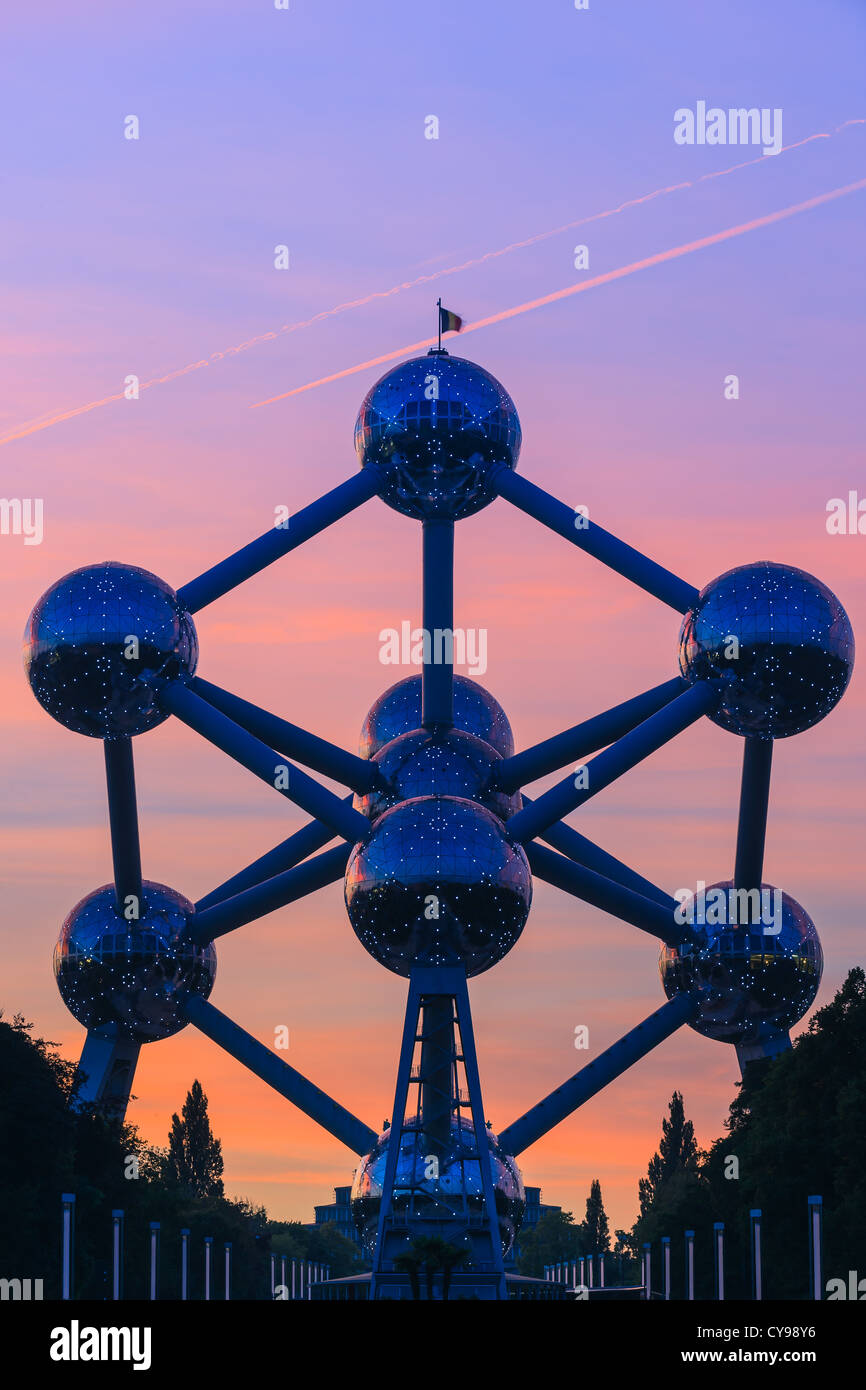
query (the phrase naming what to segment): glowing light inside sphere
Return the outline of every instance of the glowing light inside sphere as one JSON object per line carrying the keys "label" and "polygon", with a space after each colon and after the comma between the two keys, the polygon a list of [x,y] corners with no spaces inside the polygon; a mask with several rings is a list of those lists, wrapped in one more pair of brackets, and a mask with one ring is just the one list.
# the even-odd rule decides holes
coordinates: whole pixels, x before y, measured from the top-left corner
{"label": "glowing light inside sphere", "polygon": [[[483,1209],[482,1173],[471,1122],[466,1116],[451,1121],[449,1142],[442,1148],[433,1137],[411,1124],[401,1133],[393,1197],[394,1217],[399,1223],[414,1217],[447,1225],[449,1210],[455,1211],[454,1228],[465,1227],[463,1203],[480,1217]],[[485,1130],[503,1255],[509,1255],[525,1214],[525,1192],[521,1173],[514,1158],[505,1153],[493,1131]],[[382,1133],[373,1151],[362,1159],[356,1171],[351,1193],[352,1215],[365,1249],[372,1255],[375,1242],[389,1146],[395,1133],[389,1128]],[[431,1155],[436,1155],[436,1164],[430,1164]]]}
{"label": "glowing light inside sphere", "polygon": [[515,405],[503,386],[483,367],[442,350],[403,362],[378,379],[363,400],[355,427],[355,446],[361,467],[376,464],[387,478],[380,495],[389,506],[406,515],[423,520],[435,518],[457,520],[477,512],[493,500],[495,492],[490,483],[490,470],[497,465],[515,468],[520,449],[521,429]]}
{"label": "glowing light inside sphere", "polygon": [[[372,758],[386,745],[401,735],[419,729],[422,721],[422,675],[411,675],[392,685],[375,701],[364,720],[359,741],[360,756]],[[455,728],[473,735],[489,745],[504,758],[514,754],[514,742],[510,724],[502,706],[486,689],[468,677],[456,674],[453,678],[453,718]]]}
{"label": "glowing light inside sphere", "polygon": [[[804,1016],[816,997],[823,969],[823,955],[817,931],[809,915],[793,898],[767,884],[762,884],[764,913],[732,912],[726,908],[727,920],[723,925],[706,922],[707,943],[701,947],[662,948],[659,961],[662,983],[668,999],[695,988],[702,992],[702,1007],[690,1025],[703,1036],[729,1043],[758,1042],[765,1034],[786,1032]],[[717,889],[723,890],[729,903],[732,883],[726,880],[705,890],[708,905]]]}
{"label": "glowing light inside sphere", "polygon": [[402,801],[421,796],[446,795],[479,802],[504,820],[521,808],[520,794],[508,794],[491,787],[496,763],[501,761],[500,755],[488,744],[471,734],[455,729],[432,732],[425,729],[417,729],[400,735],[381,749],[374,758],[381,774],[383,785],[364,795],[355,796],[355,807],[373,821],[386,810]]}
{"label": "glowing light inside sphere", "polygon": [[191,942],[184,932],[194,907],[184,896],[161,884],[143,881],[139,921],[127,921],[117,909],[113,884],[95,890],[74,907],[62,925],[54,956],[54,972],[61,995],[73,1016],[89,1030],[116,1024],[121,1035],[142,1042],[166,1038],[180,1031],[187,1023],[178,1003],[186,991],[207,999],[216,975],[216,954],[213,942],[202,948]]}
{"label": "glowing light inside sphere", "polygon": [[766,561],[732,569],[705,587],[693,609],[685,617],[680,635],[679,662],[682,675],[691,682],[708,679],[722,684],[721,702],[708,717],[733,733],[768,739],[791,736],[816,724],[836,705],[848,685],[855,657],[852,627],[840,602],[824,584],[799,569]]}
{"label": "glowing light inside sphere", "polygon": [[160,724],[167,716],[157,705],[154,693],[143,678],[157,676],[172,679],[194,674],[198,656],[198,641],[191,616],[183,610],[173,590],[158,577],[138,567],[106,562],[72,571],[48,589],[32,611],[25,631],[23,655],[26,673],[37,700],[52,717],[74,732],[110,740],[139,734]]}
{"label": "glowing light inside sphere", "polygon": [[481,973],[500,961],[520,937],[531,903],[531,876],[523,848],[508,841],[501,820],[479,804],[454,797],[432,796],[410,799],[381,814],[367,838],[352,850],[345,877],[345,899],[352,927],[370,955],[395,973],[408,976],[413,965],[460,965],[471,975]]}

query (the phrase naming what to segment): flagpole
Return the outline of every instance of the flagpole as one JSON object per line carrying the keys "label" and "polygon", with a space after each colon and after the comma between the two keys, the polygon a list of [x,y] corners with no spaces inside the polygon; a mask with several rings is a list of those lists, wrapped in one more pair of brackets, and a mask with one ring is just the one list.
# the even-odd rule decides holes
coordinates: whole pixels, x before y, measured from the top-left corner
{"label": "flagpole", "polygon": [[438,318],[438,342],[437,351],[441,351],[442,318],[442,307],[441,309],[442,302],[441,297],[437,300]]}

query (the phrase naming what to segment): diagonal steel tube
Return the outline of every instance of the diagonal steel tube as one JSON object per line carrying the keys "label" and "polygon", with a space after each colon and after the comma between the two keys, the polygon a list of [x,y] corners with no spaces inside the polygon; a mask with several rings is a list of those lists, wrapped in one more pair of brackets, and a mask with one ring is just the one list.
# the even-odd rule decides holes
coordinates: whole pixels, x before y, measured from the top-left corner
{"label": "diagonal steel tube", "polygon": [[[366,837],[370,827],[366,818],[296,767],[287,763],[284,758],[213,707],[180,682],[173,682],[159,688],[158,696],[161,706],[174,714],[195,731],[317,819],[333,827],[336,832],[352,842]],[[279,768],[284,768],[287,785],[279,785],[277,780]]]}
{"label": "diagonal steel tube", "polygon": [[697,720],[711,708],[718,698],[718,690],[708,682],[698,682],[594,758],[586,767],[586,783],[570,775],[508,821],[508,833],[511,838],[525,842],[541,834]]}
{"label": "diagonal steel tube", "polygon": [[694,934],[688,926],[677,924],[674,914],[680,904],[672,898],[666,907],[541,845],[531,843],[526,846],[527,859],[534,875],[548,883],[658,938],[670,946],[680,946],[684,940],[691,940]]}
{"label": "diagonal steel tube", "polygon": [[505,1152],[516,1156],[535,1143],[564,1119],[692,1018],[700,1004],[695,994],[682,994],[668,1002],[626,1034],[600,1055],[499,1134],[500,1144]]}
{"label": "diagonal steel tube", "polygon": [[189,922],[190,933],[197,944],[201,945],[264,916],[343,878],[351,847],[343,842],[334,848],[196,914]]}
{"label": "diagonal steel tube", "polygon": [[674,609],[684,613],[693,607],[699,596],[698,590],[606,531],[596,523],[576,514],[573,510],[521,475],[503,465],[496,473],[493,482],[498,494],[564,538],[585,551]]}
{"label": "diagonal steel tube", "polygon": [[376,1133],[239,1026],[203,998],[188,995],[183,1004],[184,1014],[198,1029],[256,1075],[358,1155],[364,1155],[372,1149],[377,1139]]}
{"label": "diagonal steel tube", "polygon": [[496,764],[494,778],[496,787],[507,792],[512,792],[562,767],[569,762],[586,756],[618,739],[663,707],[689,687],[683,677],[676,677],[571,728]]}
{"label": "diagonal steel tube", "polygon": [[372,464],[290,517],[287,526],[275,526],[240,550],[179,589],[178,598],[185,609],[191,613],[197,612],[350,512],[373,496],[381,487],[381,478]]}
{"label": "diagonal steel tube", "polygon": [[226,715],[252,735],[310,768],[361,793],[369,791],[378,781],[377,766],[369,760],[360,757],[199,677],[195,677],[187,684],[189,688],[214,708]]}

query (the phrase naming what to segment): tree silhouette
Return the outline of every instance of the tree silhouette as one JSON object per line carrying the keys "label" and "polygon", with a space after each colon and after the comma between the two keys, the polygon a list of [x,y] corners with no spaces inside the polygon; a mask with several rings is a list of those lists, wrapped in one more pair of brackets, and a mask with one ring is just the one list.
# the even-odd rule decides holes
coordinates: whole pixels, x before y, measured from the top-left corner
{"label": "tree silhouette", "polygon": [[410,1281],[412,1300],[420,1301],[420,1270],[423,1262],[421,1254],[415,1249],[413,1245],[394,1259],[393,1264],[396,1271],[406,1273]]}
{"label": "tree silhouette", "polygon": [[669,1118],[662,1121],[662,1135],[658,1152],[650,1159],[647,1178],[639,1180],[640,1217],[646,1216],[656,1201],[665,1185],[679,1172],[696,1173],[698,1166],[698,1153],[692,1121],[685,1121],[682,1093],[675,1091],[669,1104]]}
{"label": "tree silhouette", "polygon": [[174,1112],[172,1119],[165,1173],[167,1180],[187,1189],[191,1195],[198,1197],[222,1197],[224,1193],[222,1176],[223,1162],[220,1142],[212,1133],[207,1110],[207,1099],[198,1080],[194,1081],[182,1107],[182,1119]]}
{"label": "tree silhouette", "polygon": [[583,1225],[583,1234],[587,1251],[592,1254],[596,1254],[609,1251],[610,1241],[608,1219],[604,1209],[600,1183],[598,1179],[592,1179],[589,1195],[586,1202],[586,1216]]}

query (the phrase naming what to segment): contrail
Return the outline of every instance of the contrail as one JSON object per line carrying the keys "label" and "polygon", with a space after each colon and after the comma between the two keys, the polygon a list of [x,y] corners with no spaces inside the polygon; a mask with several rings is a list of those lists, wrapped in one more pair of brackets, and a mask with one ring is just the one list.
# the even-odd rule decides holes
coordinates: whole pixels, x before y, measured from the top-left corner
{"label": "contrail", "polygon": [[[161,384],[165,384],[227,358],[241,354],[258,345],[301,330],[327,319],[426,284],[469,270],[518,250],[533,246],[563,233],[622,213],[632,208],[712,179],[723,177],[754,165],[767,166],[768,160],[762,154],[724,169],[706,173],[695,179],[664,186],[600,212],[586,216],[441,269],[427,273],[355,299],[342,302],[303,320],[288,324],[212,353],[208,356],[139,383],[139,393]],[[39,416],[0,437],[0,446],[126,398],[123,390],[61,412]],[[817,132],[781,148],[780,154],[799,148],[817,140],[826,140],[850,126],[866,124],[866,118],[852,118],[835,127],[832,131]]]}
{"label": "contrail", "polygon": [[[866,187],[866,178],[769,214],[650,256],[491,315],[462,326],[461,334],[484,328],[662,263],[750,232],[818,206]],[[253,409],[292,397],[320,386],[418,352],[433,345],[438,339],[434,336],[355,365],[251,405]]]}

